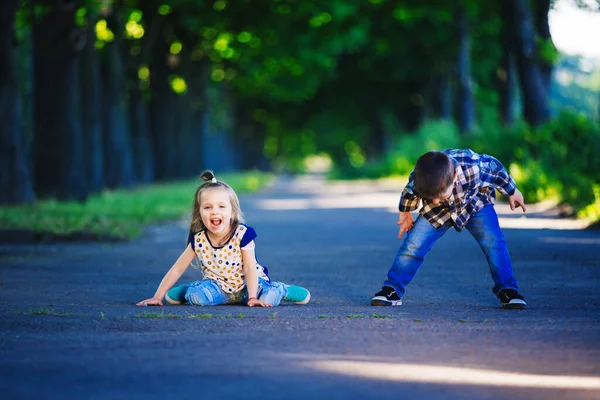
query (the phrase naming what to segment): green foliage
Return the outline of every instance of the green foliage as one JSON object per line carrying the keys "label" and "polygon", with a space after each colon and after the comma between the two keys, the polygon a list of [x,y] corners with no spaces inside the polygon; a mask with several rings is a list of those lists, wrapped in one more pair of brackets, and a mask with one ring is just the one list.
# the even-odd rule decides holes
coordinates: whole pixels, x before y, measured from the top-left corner
{"label": "green foliage", "polygon": [[581,112],[592,118],[598,118],[598,107],[600,84],[600,63],[585,58],[581,56],[563,55],[555,66],[554,71],[555,80],[550,89],[549,98],[549,105],[552,111],[558,114],[562,109],[567,108],[575,112]]}
{"label": "green foliage", "polygon": [[331,172],[330,177],[337,179],[352,179],[360,177],[367,178],[378,178],[388,176],[406,176],[411,172],[418,157],[427,151],[461,147],[461,140],[457,128],[452,122],[444,121],[430,121],[423,124],[415,134],[402,134],[391,149],[382,159],[356,166],[350,164],[344,167],[339,165]]}
{"label": "green foliage", "polygon": [[375,178],[398,175],[405,176],[409,174],[419,156],[425,152],[432,150],[468,147],[477,152],[489,154],[499,159],[509,170],[529,203],[550,199],[572,207],[579,217],[585,218],[595,221],[600,220],[600,173],[600,125],[582,114],[564,110],[558,117],[539,127],[533,128],[522,122],[517,123],[511,127],[502,127],[497,124],[491,123],[481,127],[467,137],[461,137],[453,123],[439,121],[427,122],[414,134],[401,136],[391,150],[380,160],[368,163],[356,168],[349,165],[343,168],[338,165],[329,176],[335,179]]}
{"label": "green foliage", "polygon": [[546,63],[553,65],[559,60],[560,54],[556,47],[551,39],[545,40],[538,37],[536,41],[537,46],[538,50],[538,55],[541,60]]}
{"label": "green foliage", "polygon": [[594,202],[586,206],[579,210],[577,214],[579,218],[585,219],[596,223],[600,221],[600,184],[594,184],[592,188],[594,196]]}
{"label": "green foliage", "polygon": [[529,139],[530,151],[534,156],[539,153],[537,158],[560,189],[560,197],[562,201],[579,209],[593,203],[595,199],[593,189],[594,183],[600,183],[600,158],[598,154],[600,150],[600,126],[582,115],[570,112],[562,112],[560,116],[549,123],[535,130]]}
{"label": "green foliage", "polygon": [[[251,125],[249,132],[265,134],[263,154],[280,170],[302,172],[305,158],[323,152],[337,165],[331,176],[345,178],[408,175],[419,155],[434,148],[467,147],[496,156],[509,167],[530,202],[552,197],[575,206],[584,215],[596,215],[598,156],[598,126],[575,113],[565,114],[536,130],[519,123],[509,129],[498,126],[497,69],[500,61],[502,21],[499,2],[462,1],[459,5],[467,9],[471,37],[472,73],[480,129],[468,137],[460,137],[453,123],[434,121],[424,124],[417,132],[407,133],[398,127],[406,125],[406,105],[418,98],[428,110],[433,76],[448,76],[455,66],[458,49],[455,21],[457,2],[434,0],[427,3],[380,0],[281,1],[221,0],[209,2],[193,0],[129,0],[118,5],[113,1],[84,0],[73,14],[81,28],[97,28],[96,34],[108,41],[113,36],[126,39],[126,64],[136,72],[127,79],[140,79],[145,89],[158,75],[153,68],[165,59],[171,71],[166,77],[176,92],[189,95],[194,111],[211,104],[207,124],[212,132],[239,132]],[[84,204],[43,201],[30,206],[0,208],[0,227],[59,233],[88,232],[126,238],[136,236],[145,224],[184,216],[188,212],[193,182],[177,186],[161,186],[128,192],[106,192]],[[585,76],[571,74],[570,90],[552,89],[552,105],[557,109],[568,101],[572,108],[596,115],[600,74]],[[42,20],[52,7],[24,0],[16,16],[15,34],[25,53],[33,23]],[[374,116],[382,109],[399,120],[385,127],[388,144],[381,158],[370,147]],[[559,56],[551,41],[537,40],[539,58],[573,72],[580,63]],[[124,24],[112,32],[101,18],[116,12]],[[23,93],[32,92],[27,74],[23,74]],[[240,122],[233,110],[246,112],[251,116]]]}
{"label": "green foliage", "polygon": [[519,123],[510,128],[488,127],[477,133],[475,138],[465,144],[475,150],[493,155],[507,166],[528,202],[534,202],[550,199],[572,206],[580,216],[597,220],[599,205],[598,187],[600,182],[600,156],[600,125],[582,114],[564,110],[559,116],[547,123],[536,128],[532,128],[523,123]]}
{"label": "green foliage", "polygon": [[[94,233],[101,238],[105,236],[123,239],[132,239],[140,234],[144,226],[153,223],[181,218],[191,213],[193,202],[193,195],[200,182],[196,180],[160,184],[128,190],[107,191],[99,195],[92,196],[86,203],[69,202],[63,203],[52,200],[40,201],[30,205],[0,207],[0,229],[25,229],[37,232],[57,234]],[[231,185],[237,193],[241,193],[258,190],[270,181],[271,175],[257,172],[225,175],[221,178]]]}

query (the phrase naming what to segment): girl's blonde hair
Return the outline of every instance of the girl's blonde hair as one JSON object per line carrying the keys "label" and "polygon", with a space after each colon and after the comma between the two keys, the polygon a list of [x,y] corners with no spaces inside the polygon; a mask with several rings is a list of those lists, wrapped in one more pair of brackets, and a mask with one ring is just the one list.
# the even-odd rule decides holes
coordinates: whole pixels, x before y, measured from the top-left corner
{"label": "girl's blonde hair", "polygon": [[200,214],[201,198],[202,194],[208,190],[215,189],[223,189],[227,191],[232,208],[231,231],[234,231],[239,225],[239,224],[245,222],[238,197],[234,190],[226,183],[222,181],[218,181],[215,177],[213,171],[207,170],[201,174],[200,178],[204,181],[195,191],[191,222],[190,226],[189,235],[202,230],[206,228],[201,218]]}

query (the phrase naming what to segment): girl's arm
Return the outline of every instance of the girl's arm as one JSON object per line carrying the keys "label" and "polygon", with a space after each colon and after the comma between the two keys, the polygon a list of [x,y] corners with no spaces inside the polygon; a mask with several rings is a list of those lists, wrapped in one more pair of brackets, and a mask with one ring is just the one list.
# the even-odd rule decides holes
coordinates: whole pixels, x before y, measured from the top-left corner
{"label": "girl's arm", "polygon": [[247,305],[251,307],[254,306],[270,307],[273,305],[257,299],[258,287],[258,275],[256,267],[256,260],[253,243],[252,241],[248,246],[242,249],[242,258],[243,270],[245,277],[245,281],[248,294],[248,300]]}
{"label": "girl's arm", "polygon": [[163,305],[162,300],[167,292],[177,281],[186,270],[196,255],[189,244],[178,259],[163,278],[153,297],[137,303],[137,306],[145,306],[156,305],[161,306]]}

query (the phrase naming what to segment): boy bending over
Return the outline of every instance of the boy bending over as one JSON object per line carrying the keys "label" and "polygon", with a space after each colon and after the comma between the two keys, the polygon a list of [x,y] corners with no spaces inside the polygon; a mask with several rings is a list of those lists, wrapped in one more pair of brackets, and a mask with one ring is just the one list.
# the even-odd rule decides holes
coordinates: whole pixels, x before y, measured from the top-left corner
{"label": "boy bending over", "polygon": [[[494,207],[496,189],[508,198],[511,210],[521,207],[524,213],[526,209],[523,197],[512,178],[500,162],[492,156],[476,153],[468,149],[449,149],[442,151],[431,151],[419,157],[399,202],[399,239],[406,233],[406,238],[398,252],[383,284],[382,290],[375,294],[371,302],[372,306],[392,306],[401,305],[406,289],[423,263],[424,258],[438,239],[442,237],[449,228],[453,227],[459,232],[466,228],[479,244],[486,257],[494,284],[492,291],[499,299],[502,308],[521,309],[527,307],[523,297],[519,294],[505,240]],[[410,212],[418,208],[422,201],[422,206],[414,222]]]}

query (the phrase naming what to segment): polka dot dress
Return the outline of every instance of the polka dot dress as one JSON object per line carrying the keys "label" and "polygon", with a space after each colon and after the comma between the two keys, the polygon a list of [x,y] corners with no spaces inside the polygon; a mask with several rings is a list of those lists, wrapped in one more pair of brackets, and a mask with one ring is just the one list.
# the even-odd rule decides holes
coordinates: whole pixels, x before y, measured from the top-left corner
{"label": "polka dot dress", "polygon": [[[253,229],[245,225],[240,225],[227,243],[221,247],[213,247],[206,235],[205,229],[193,235],[190,239],[193,248],[197,256],[201,263],[200,269],[205,279],[210,279],[218,282],[222,290],[226,293],[234,293],[240,291],[245,287],[244,276],[242,265],[242,261],[241,242],[248,243],[257,236]],[[264,268],[257,263],[258,276],[266,280],[270,280],[264,272]],[[245,238],[246,234],[250,236]]]}

